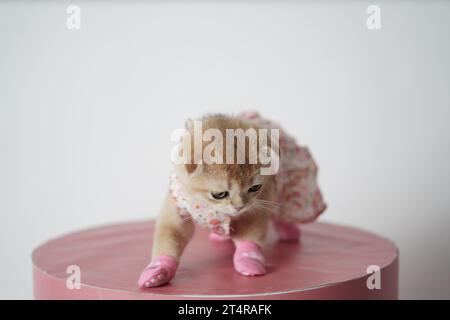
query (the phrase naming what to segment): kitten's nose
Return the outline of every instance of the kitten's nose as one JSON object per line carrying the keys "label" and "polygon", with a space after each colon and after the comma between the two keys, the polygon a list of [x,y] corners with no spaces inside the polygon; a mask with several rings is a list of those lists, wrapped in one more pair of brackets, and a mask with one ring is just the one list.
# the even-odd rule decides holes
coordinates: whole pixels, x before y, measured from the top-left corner
{"label": "kitten's nose", "polygon": [[237,206],[235,205],[234,207],[236,211],[240,211],[244,206],[245,205],[241,205]]}

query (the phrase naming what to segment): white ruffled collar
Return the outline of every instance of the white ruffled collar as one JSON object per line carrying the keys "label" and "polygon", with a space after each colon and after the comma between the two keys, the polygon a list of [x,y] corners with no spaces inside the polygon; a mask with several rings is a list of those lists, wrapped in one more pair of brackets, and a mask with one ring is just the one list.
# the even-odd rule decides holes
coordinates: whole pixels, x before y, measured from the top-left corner
{"label": "white ruffled collar", "polygon": [[203,200],[197,199],[187,193],[184,189],[175,172],[172,172],[170,179],[170,191],[173,198],[178,209],[179,214],[185,219],[189,219],[190,216],[199,225],[207,228],[212,232],[222,235],[230,235],[230,225],[231,217],[217,210],[211,205]]}

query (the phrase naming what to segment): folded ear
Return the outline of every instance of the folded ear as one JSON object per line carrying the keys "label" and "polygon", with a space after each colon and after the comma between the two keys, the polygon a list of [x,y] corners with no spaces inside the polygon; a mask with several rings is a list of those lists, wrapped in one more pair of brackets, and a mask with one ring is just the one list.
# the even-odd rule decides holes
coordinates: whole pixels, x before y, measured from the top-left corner
{"label": "folded ear", "polygon": [[198,175],[203,172],[203,165],[201,164],[185,164],[186,171],[191,175],[194,176]]}
{"label": "folded ear", "polygon": [[188,173],[190,174],[194,172],[197,168],[198,165],[193,163],[187,163],[186,165],[185,163],[185,168]]}

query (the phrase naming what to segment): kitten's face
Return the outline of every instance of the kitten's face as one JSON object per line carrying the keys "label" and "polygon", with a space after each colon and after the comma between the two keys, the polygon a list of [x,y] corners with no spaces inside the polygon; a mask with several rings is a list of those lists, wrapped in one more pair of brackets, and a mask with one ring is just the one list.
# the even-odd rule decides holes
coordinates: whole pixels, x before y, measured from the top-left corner
{"label": "kitten's face", "polygon": [[[236,216],[252,210],[259,202],[259,198],[266,198],[272,194],[273,176],[260,175],[261,164],[251,164],[249,160],[249,149],[256,153],[257,149],[246,140],[245,145],[245,164],[227,164],[226,149],[216,149],[217,157],[223,160],[221,164],[216,163],[208,164],[203,158],[204,154],[197,150],[191,137],[195,137],[192,124],[187,124],[188,135],[183,136],[181,145],[191,152],[191,160],[196,158],[195,152],[199,152],[197,156],[202,160],[201,164],[188,163],[184,165],[179,165],[177,175],[189,196],[204,203],[219,213],[231,216]],[[209,129],[219,130],[224,138],[228,129],[239,129],[244,130],[257,128],[251,124],[234,117],[212,116],[202,119],[203,133]],[[234,156],[238,153],[238,144],[234,140]],[[205,149],[207,141],[201,141]]]}
{"label": "kitten's face", "polygon": [[259,169],[238,170],[234,175],[232,170],[226,170],[226,164],[220,168],[206,168],[201,166],[196,170],[201,171],[191,174],[185,174],[182,182],[188,195],[207,204],[217,212],[231,216],[237,216],[251,210],[256,207],[257,199],[268,189],[269,179],[265,176],[259,175]]}

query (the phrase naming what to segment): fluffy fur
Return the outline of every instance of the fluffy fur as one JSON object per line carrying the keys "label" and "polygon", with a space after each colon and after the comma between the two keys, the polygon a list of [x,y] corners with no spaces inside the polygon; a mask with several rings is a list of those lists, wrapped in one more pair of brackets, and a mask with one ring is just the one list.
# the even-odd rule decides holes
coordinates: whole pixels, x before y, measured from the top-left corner
{"label": "fluffy fur", "polygon": [[[188,193],[208,203],[222,212],[226,212],[231,218],[230,229],[230,236],[236,245],[236,252],[234,257],[235,269],[243,275],[261,275],[265,273],[261,249],[264,245],[267,234],[269,218],[278,209],[279,204],[275,202],[276,181],[274,176],[264,176],[259,174],[260,164],[249,164],[247,151],[245,164],[184,164],[175,166],[175,170],[180,182]],[[157,222],[152,254],[152,263],[142,274],[138,284],[144,287],[152,287],[164,284],[174,275],[179,260],[186,245],[194,233],[194,223],[191,218],[183,218],[179,213],[170,193],[168,193],[161,210]],[[237,117],[218,115],[209,115],[202,118],[203,132],[211,128],[220,130],[225,138],[227,129],[246,129],[251,128],[258,129],[254,124]],[[275,225],[282,239],[289,240],[296,240],[300,234],[296,226],[289,223],[275,221]],[[211,197],[211,193],[219,193],[226,191],[230,195],[223,199],[217,200]],[[191,143],[192,160],[194,156],[193,141],[183,138],[182,145]],[[194,136],[192,121],[188,121],[185,128]],[[262,183],[261,188],[256,192],[249,192],[249,188]],[[226,240],[226,237],[212,237],[217,240]],[[224,151],[220,156],[225,162],[226,156]],[[246,142],[246,150],[252,147]],[[235,142],[235,156],[237,151]]]}

